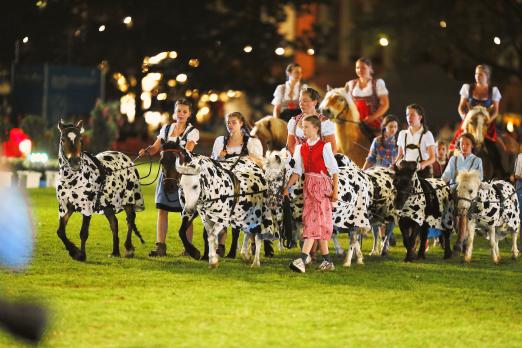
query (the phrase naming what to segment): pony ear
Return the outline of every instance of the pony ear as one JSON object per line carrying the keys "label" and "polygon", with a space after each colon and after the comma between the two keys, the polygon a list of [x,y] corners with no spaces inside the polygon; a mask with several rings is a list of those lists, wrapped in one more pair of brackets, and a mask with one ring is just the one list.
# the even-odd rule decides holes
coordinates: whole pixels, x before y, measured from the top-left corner
{"label": "pony ear", "polygon": [[327,92],[329,92],[333,89],[332,88],[328,83],[327,85]]}
{"label": "pony ear", "polygon": [[253,127],[250,133],[251,138],[252,137],[255,137],[258,130],[258,129],[257,125]]}
{"label": "pony ear", "polygon": [[60,118],[60,120],[57,126],[60,131],[61,133],[63,129],[64,129],[65,123],[66,122],[62,121],[64,120]]}
{"label": "pony ear", "polygon": [[83,134],[84,132],[83,124],[83,120],[79,120],[76,126],[76,128],[80,129],[80,134]]}

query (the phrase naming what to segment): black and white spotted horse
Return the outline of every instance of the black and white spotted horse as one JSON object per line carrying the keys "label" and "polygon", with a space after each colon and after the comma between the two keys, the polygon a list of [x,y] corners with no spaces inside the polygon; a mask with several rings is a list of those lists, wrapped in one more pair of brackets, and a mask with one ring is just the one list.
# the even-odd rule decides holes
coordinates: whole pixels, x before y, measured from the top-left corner
{"label": "black and white spotted horse", "polygon": [[407,251],[404,261],[409,262],[415,260],[414,247],[417,236],[420,234],[420,245],[417,257],[420,259],[425,259],[425,247],[429,228],[435,228],[443,231],[445,241],[444,259],[451,258],[450,236],[453,226],[453,203],[451,200],[450,188],[443,180],[434,178],[422,179],[417,175],[417,162],[409,161],[402,161],[396,165],[395,174],[393,182],[396,193],[394,201],[394,206],[398,211],[399,221],[399,225],[403,238],[403,243]]}
{"label": "black and white spotted horse", "polygon": [[[163,173],[163,181],[164,193],[168,201],[173,195],[174,191],[178,191],[179,183],[181,176],[176,169],[176,160],[181,157],[181,162],[184,162],[186,151],[179,145],[179,141],[170,141],[163,144],[160,154],[160,166]],[[208,260],[209,247],[208,244],[208,235],[206,229],[203,230],[203,237],[205,244],[205,250],[202,256],[200,252],[188,239],[186,232],[189,225],[199,215],[197,211],[189,213],[184,209],[181,214],[182,222],[178,233],[185,249],[191,257],[197,260]],[[238,241],[240,233],[240,229],[236,228],[232,228],[232,237],[231,246],[226,258],[235,258],[238,247]],[[244,162],[240,161],[236,161],[237,158],[218,162],[226,170],[234,170],[237,165],[242,166]],[[265,256],[269,257],[273,256],[273,249],[269,240],[264,240],[264,246]],[[250,254],[243,250],[251,234],[246,233],[244,242],[241,249],[243,252],[241,255],[246,262],[250,259]],[[224,256],[224,245],[218,244],[217,252],[219,256]],[[182,190],[178,195],[182,206],[184,205],[184,198]],[[248,156],[242,156],[245,161]]]}
{"label": "black and white spotted horse", "polygon": [[[255,163],[247,158],[237,158],[233,172],[227,169],[217,161],[205,156],[194,155],[184,152],[183,157],[177,158],[176,169],[181,175],[179,186],[184,198],[184,210],[189,214],[198,212],[208,233],[209,255],[209,261],[210,267],[215,268],[220,264],[217,252],[219,233],[229,226],[242,230],[255,236],[255,254],[252,267],[259,267],[262,236],[272,236],[274,232],[269,210],[264,206],[267,198],[267,185],[261,168]],[[247,244],[244,243],[241,252],[245,259],[248,254]]]}
{"label": "black and white spotted horse", "polygon": [[[357,235],[370,229],[370,223],[368,214],[373,188],[372,184],[360,169],[346,156],[338,155],[337,159],[339,166],[338,200],[334,206],[332,219],[335,230],[350,232],[350,245],[344,265],[349,268],[354,252],[359,264],[363,264],[363,257]],[[286,149],[268,154],[265,163],[265,173],[272,191],[281,189],[283,179],[287,182],[295,163],[288,155]],[[292,208],[295,221],[301,221],[303,206],[303,197],[302,180],[299,180],[289,194],[293,203]],[[340,249],[341,255],[343,251],[337,238],[337,234],[333,233],[332,237],[336,251]],[[302,228],[300,222],[297,226],[298,232]],[[282,221],[280,216],[276,221]]]}
{"label": "black and white spotted horse", "polygon": [[[372,182],[373,188],[372,202],[370,206],[370,221],[372,226],[379,225],[384,225],[392,222],[396,224],[398,220],[397,212],[393,204],[395,197],[395,190],[393,184],[394,171],[390,168],[378,166],[374,166],[364,171]],[[374,235],[373,246],[370,255],[375,255],[379,254],[379,236]],[[382,250],[388,242],[386,239],[381,241],[381,252]]]}
{"label": "black and white spotted horse", "polygon": [[466,249],[464,258],[465,262],[471,262],[475,231],[488,238],[491,246],[492,261],[498,265],[500,258],[498,241],[510,234],[512,238],[512,258],[516,260],[520,254],[517,245],[517,240],[520,227],[519,202],[515,189],[509,182],[498,180],[481,183],[479,171],[461,171],[456,178],[456,192],[455,199],[456,208],[459,219],[458,228],[458,234],[459,238],[453,250],[462,250],[462,241],[467,237]]}
{"label": "black and white spotted horse", "polygon": [[[144,210],[144,202],[140,187],[138,173],[131,159],[123,153],[112,151],[102,152],[95,156],[83,151],[81,136],[83,129],[81,120],[76,126],[72,124],[66,124],[60,121],[58,127],[61,133],[59,147],[59,174],[56,192],[59,205],[59,225],[57,233],[72,258],[81,261],[86,261],[85,245],[88,238],[90,221],[93,214],[104,214],[109,222],[113,237],[113,245],[112,256],[120,256],[118,229],[118,221],[115,214],[125,210],[127,218],[127,236],[125,242],[125,257],[133,257],[135,248],[132,243],[132,233],[134,232],[143,244],[143,240],[135,224],[136,212]],[[80,233],[81,245],[80,249],[66,237],[66,226],[70,217],[75,211],[83,215],[82,225]]]}

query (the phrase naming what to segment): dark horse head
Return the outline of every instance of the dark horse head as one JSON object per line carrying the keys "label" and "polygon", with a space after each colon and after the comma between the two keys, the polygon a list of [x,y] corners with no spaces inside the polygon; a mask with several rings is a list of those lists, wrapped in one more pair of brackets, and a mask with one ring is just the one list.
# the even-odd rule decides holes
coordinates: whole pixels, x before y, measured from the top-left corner
{"label": "dark horse head", "polygon": [[81,168],[82,140],[82,134],[84,130],[82,126],[83,122],[81,119],[76,125],[70,124],[66,124],[61,119],[58,124],[58,128],[60,131],[60,146],[59,144],[60,157],[66,160],[70,167],[74,171],[79,171]]}
{"label": "dark horse head", "polygon": [[413,176],[416,171],[417,167],[417,162],[411,161],[402,161],[396,164],[395,173],[393,183],[396,193],[395,198],[393,202],[395,209],[401,210],[413,191]]}
{"label": "dark horse head", "polygon": [[178,140],[174,142],[170,141],[163,144],[160,155],[160,162],[161,168],[163,175],[163,186],[166,193],[169,194],[175,192],[178,188],[178,183],[181,175],[176,169],[176,163],[183,164],[187,160],[189,156],[185,149],[181,147]]}

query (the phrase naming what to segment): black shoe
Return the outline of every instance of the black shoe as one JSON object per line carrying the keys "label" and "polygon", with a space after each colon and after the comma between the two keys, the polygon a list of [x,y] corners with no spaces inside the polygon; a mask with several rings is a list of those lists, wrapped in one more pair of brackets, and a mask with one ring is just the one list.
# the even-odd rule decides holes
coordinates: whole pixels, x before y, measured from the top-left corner
{"label": "black shoe", "polygon": [[163,257],[167,256],[166,251],[166,245],[165,243],[157,242],[156,244],[156,248],[149,253],[149,257]]}

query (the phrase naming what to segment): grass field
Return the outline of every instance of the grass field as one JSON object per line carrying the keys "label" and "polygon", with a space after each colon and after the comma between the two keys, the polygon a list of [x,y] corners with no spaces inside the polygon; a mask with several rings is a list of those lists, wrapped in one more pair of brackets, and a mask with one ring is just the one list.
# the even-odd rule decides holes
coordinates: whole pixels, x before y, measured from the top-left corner
{"label": "grass field", "polygon": [[[57,205],[54,190],[36,189],[28,192],[37,225],[36,247],[33,262],[24,273],[0,270],[0,293],[11,299],[35,299],[48,305],[52,312],[52,319],[42,346],[47,347],[369,347],[522,347],[522,261],[511,261],[508,242],[501,242],[502,263],[498,267],[492,264],[485,240],[478,239],[471,265],[465,265],[460,260],[443,261],[441,248],[430,249],[427,260],[408,264],[401,262],[404,255],[400,241],[388,258],[366,257],[366,265],[343,269],[341,259],[335,259],[337,269],[331,273],[310,272],[305,274],[295,274],[288,269],[287,263],[299,253],[297,249],[277,253],[273,259],[262,259],[261,269],[252,269],[240,260],[224,260],[218,270],[209,270],[206,263],[179,256],[181,244],[177,235],[180,219],[171,215],[168,242],[169,258],[153,259],[146,257],[154,244],[156,211],[153,203],[153,187],[145,187],[146,210],[138,214],[137,223],[147,243],[143,245],[136,244],[136,257],[132,259],[108,258],[111,248],[111,232],[104,216],[95,216],[92,221],[87,248],[87,262],[80,263],[71,259],[56,235],[57,221]],[[77,214],[68,225],[68,234],[77,245],[81,217]],[[0,331],[0,347],[18,347],[22,345]],[[201,225],[196,223],[196,245],[202,248]],[[371,242],[367,238],[363,246],[367,255]],[[120,214],[120,230],[125,228],[124,217]],[[348,241],[343,235],[342,242],[345,247]]]}

